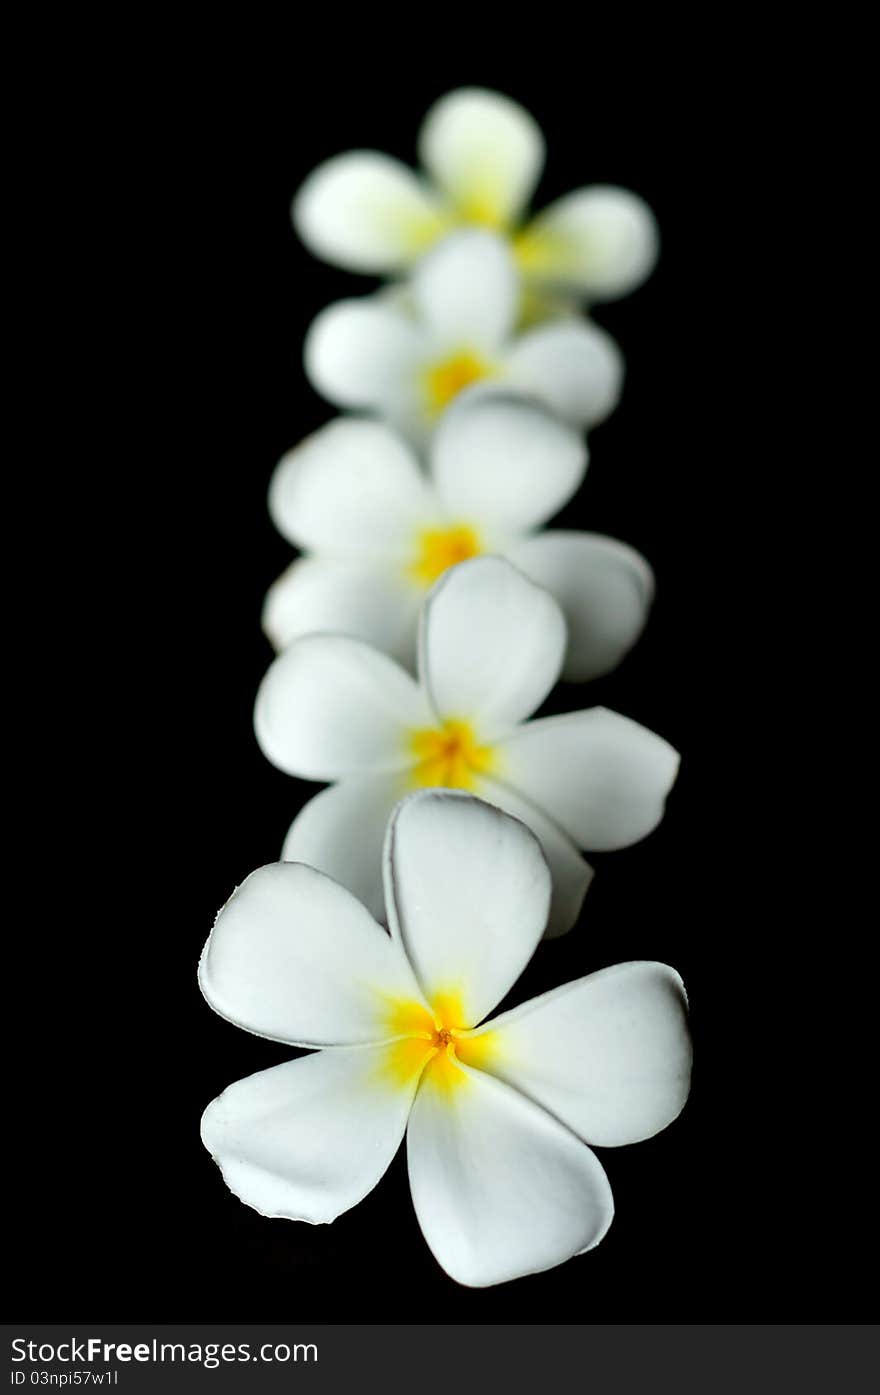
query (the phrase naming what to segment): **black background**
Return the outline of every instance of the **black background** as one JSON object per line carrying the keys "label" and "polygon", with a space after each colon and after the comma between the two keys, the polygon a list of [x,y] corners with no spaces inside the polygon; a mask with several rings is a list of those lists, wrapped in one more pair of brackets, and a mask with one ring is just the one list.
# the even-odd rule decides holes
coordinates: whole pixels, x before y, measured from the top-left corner
{"label": "black background", "polygon": [[[485,55],[480,61],[375,52],[350,40],[341,66],[320,43],[256,60],[207,48],[180,66],[171,51],[139,77],[133,102],[124,64],[98,94],[85,83],[70,100],[86,134],[57,133],[68,221],[90,247],[75,332],[104,341],[101,369],[83,365],[76,449],[56,466],[69,490],[60,524],[75,540],[58,578],[49,634],[63,652],[64,728],[39,775],[58,810],[46,860],[28,884],[27,924],[9,1009],[20,1013],[11,1083],[12,1253],[17,1311],[48,1320],[97,1314],[110,1320],[731,1321],[860,1317],[855,1276],[834,1267],[834,1225],[806,1221],[818,1208],[815,1158],[805,1166],[792,1142],[806,1126],[790,1102],[794,1057],[786,1013],[788,934],[779,892],[761,893],[767,810],[749,755],[768,683],[758,623],[768,586],[757,551],[769,475],[744,465],[738,429],[749,398],[754,284],[743,269],[755,223],[743,200],[746,140],[760,144],[742,87],[734,106],[714,92],[713,75],[622,53]],[[367,1201],[328,1228],[264,1220],[229,1194],[197,1137],[202,1107],[230,1081],[286,1058],[284,1049],[241,1033],[211,1013],[196,989],[196,961],[217,909],[251,869],[278,856],[284,831],[309,791],[262,759],[250,728],[253,695],[272,654],[258,627],[263,592],[291,557],[265,512],[267,481],[281,453],[333,414],[306,385],[299,360],[304,331],[322,305],[373,284],[315,262],[293,236],[288,203],[302,179],[323,157],[359,145],[414,160],[416,129],[432,99],[471,82],[504,90],[535,113],[550,151],[536,206],[587,181],[633,187],[656,209],[664,244],[656,275],[631,297],[595,311],[627,355],[627,381],[620,409],[591,435],[590,473],[563,521],[619,536],[643,551],[657,572],[658,596],[646,634],[621,669],[587,689],[561,689],[551,701],[560,711],[603,702],[658,730],[683,752],[682,772],[661,828],[638,847],[602,857],[578,928],[540,951],[516,992],[525,996],[615,961],[657,957],[680,969],[691,997],[696,1063],[692,1098],[680,1121],[644,1145],[601,1153],[616,1198],[617,1218],[600,1249],[548,1273],[485,1292],[459,1289],[435,1265],[412,1215],[402,1154]]]}

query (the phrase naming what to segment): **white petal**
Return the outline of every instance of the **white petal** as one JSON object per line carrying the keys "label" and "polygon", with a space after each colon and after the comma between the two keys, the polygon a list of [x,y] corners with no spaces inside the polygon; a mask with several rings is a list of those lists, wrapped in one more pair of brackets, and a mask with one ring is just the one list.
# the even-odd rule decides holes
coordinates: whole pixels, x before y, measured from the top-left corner
{"label": "white petal", "polygon": [[446,238],[420,264],[413,277],[412,292],[417,307],[429,331],[432,344],[453,349],[475,348],[491,354],[508,338],[516,317],[519,292],[518,276],[508,246],[494,235],[476,230],[465,230]]}
{"label": "white petal", "polygon": [[623,359],[613,339],[595,325],[585,320],[562,320],[530,330],[517,339],[506,357],[507,378],[525,391],[533,393],[563,418],[581,427],[590,427],[603,419],[616,407],[621,392],[623,376]]}
{"label": "white petal", "polygon": [[610,186],[591,186],[573,192],[555,202],[530,223],[516,244],[524,274],[548,284],[575,288],[594,300],[610,300],[627,294],[648,277],[657,260],[659,241],[655,217],[643,199],[627,190]]}
{"label": "white petal", "polygon": [[540,525],[567,503],[582,481],[587,467],[587,449],[581,435],[538,404],[499,390],[487,391],[459,401],[446,413],[435,435],[430,458],[431,473],[440,497],[451,516],[477,520],[494,534],[515,535]]}
{"label": "white petal", "polygon": [[545,811],[579,846],[596,851],[625,847],[642,839],[655,828],[663,816],[665,801],[678,773],[679,756],[669,743],[636,722],[607,709],[599,707],[530,722],[501,745],[505,781]]}
{"label": "white petal", "polygon": [[271,479],[268,507],[276,527],[291,543],[308,550],[379,552],[412,548],[414,532],[434,520],[437,505],[412,450],[384,424],[366,419],[337,418],[318,430],[282,458]]}
{"label": "white petal", "polygon": [[203,952],[199,968],[199,984],[208,1002],[222,1017],[255,1034],[297,1045],[351,1045],[386,1040],[395,1034],[388,1021],[395,1000],[420,998],[412,973],[400,947],[347,891],[311,867],[283,862],[257,869],[235,892],[219,914]]}
{"label": "white petal", "polygon": [[358,638],[409,666],[413,666],[420,593],[406,581],[399,566],[349,558],[328,559],[309,557],[296,560],[273,584],[266,596],[262,619],[264,631],[278,651],[299,637],[321,631],[330,631]]}
{"label": "white petal", "polygon": [[551,872],[553,891],[545,938],[552,939],[567,933],[576,923],[594,873],[570,838],[533,804],[499,780],[482,777],[475,784],[476,794],[524,822],[539,840]]}
{"label": "white petal", "polygon": [[294,200],[292,214],[296,231],[310,250],[327,261],[351,270],[369,273],[397,271],[416,259],[444,229],[447,223],[437,199],[412,171],[397,161],[379,152],[355,151],[335,157],[318,166],[305,181]]}
{"label": "white petal", "polygon": [[409,772],[395,774],[351,776],[319,793],[305,803],[289,829],[282,854],[285,861],[303,862],[324,872],[352,892],[378,920],[385,920],[382,867],[382,850],[389,820],[395,805],[410,791]]}
{"label": "white petal", "polygon": [[570,681],[588,681],[614,669],[642,633],[654,594],[653,574],[646,560],[635,550],[611,538],[588,532],[548,531],[515,542],[504,554],[534,581],[547,589],[561,605],[567,622],[568,645],[562,677]]}
{"label": "white petal", "polygon": [[613,1199],[606,1175],[592,1151],[552,1117],[501,1082],[482,1072],[461,1070],[462,1081],[445,1090],[434,1086],[428,1071],[413,1103],[407,1136],[408,1169],[415,1210],[425,1238],[439,1263],[457,1282],[479,1288],[550,1268],[600,1243],[613,1218]]}
{"label": "white petal", "polygon": [[256,736],[265,755],[281,769],[306,779],[331,780],[350,773],[402,769],[411,762],[409,731],[433,724],[424,699],[414,680],[395,662],[359,640],[337,635],[310,635],[294,641],[270,666],[257,695],[254,718]]}
{"label": "white petal", "polygon": [[389,1166],[404,1136],[416,1081],[396,1089],[382,1082],[388,1048],[369,1047],[324,1051],[265,1070],[231,1085],[205,1109],[201,1126],[202,1141],[220,1167],[227,1186],[241,1200],[264,1215],[318,1223],[329,1222],[358,1203],[375,1187]]}
{"label": "white petal", "polygon": [[412,795],[397,808],[389,826],[384,853],[385,897],[391,935],[399,937],[428,1002],[453,1001],[462,1014],[459,1021],[446,1025],[475,1026],[503,998],[531,957],[543,933],[550,905],[551,880],[539,843],[523,824],[485,803],[460,792],[429,790]]}
{"label": "white petal", "polygon": [[564,615],[552,597],[503,559],[480,556],[451,569],[443,575],[425,600],[420,626],[419,647],[420,675],[439,718],[453,718],[475,723],[481,736],[490,737],[508,730],[534,711],[552,688],[561,670],[566,644]]}
{"label": "white petal", "polygon": [[377,409],[386,412],[405,412],[413,407],[418,398],[416,365],[424,355],[424,343],[419,327],[407,320],[401,312],[378,296],[338,301],[319,313],[307,332],[304,345],[304,364],[307,377],[316,390],[332,403],[345,408]]}
{"label": "white petal", "polygon": [[538,997],[488,1023],[475,1037],[485,1034],[487,1049],[481,1068],[498,1076],[553,1114],[587,1142],[597,1146],[619,1146],[647,1139],[666,1127],[679,1114],[688,1096],[692,1053],[687,1024],[687,1002],[680,976],[665,964],[636,962],[613,966]]}
{"label": "white petal", "polygon": [[539,128],[525,108],[499,93],[478,88],[465,88],[449,93],[434,104],[426,117],[419,136],[419,153],[421,161],[456,208],[462,219],[501,228],[516,218],[531,196],[544,163],[544,142]]}

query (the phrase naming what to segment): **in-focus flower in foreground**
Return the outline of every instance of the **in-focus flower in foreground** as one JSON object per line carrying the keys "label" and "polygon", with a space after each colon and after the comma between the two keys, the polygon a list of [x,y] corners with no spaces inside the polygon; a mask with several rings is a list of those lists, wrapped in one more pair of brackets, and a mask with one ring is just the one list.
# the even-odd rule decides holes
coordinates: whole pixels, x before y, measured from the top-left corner
{"label": "in-focus flower in foreground", "polygon": [[247,1031],[292,1045],[329,1049],[261,1071],[228,1087],[204,1112],[201,1135],[232,1192],[263,1215],[323,1223],[351,1208],[377,1185],[406,1134],[411,1195],[423,1234],[441,1267],[463,1285],[486,1286],[547,1269],[599,1244],[614,1216],[610,1185],[591,1146],[614,1147],[650,1138],[677,1117],[688,1095],[691,1055],[682,980],[665,964],[626,963],[592,974],[485,1021],[524,969],[541,936],[550,896],[550,876],[536,840],[519,822],[468,796],[426,791],[403,802],[391,822],[384,852],[390,935],[342,887],[307,866],[281,863],[253,872],[220,913],[199,965],[201,990],[214,1010]]}
{"label": "in-focus flower in foreground", "polygon": [[301,238],[315,254],[341,267],[367,273],[398,274],[458,226],[475,225],[507,234],[522,275],[533,285],[562,289],[593,301],[614,299],[631,291],[647,277],[656,261],[658,242],[655,220],[647,205],[636,195],[614,186],[588,186],[561,198],[523,226],[524,215],[542,171],[545,155],[543,137],[532,117],[521,106],[498,93],[481,89],[462,89],[447,94],[430,109],[419,136],[419,157],[432,182],[423,181],[400,162],[375,151],[357,151],[337,156],[318,167],[304,183],[293,205],[294,224]]}
{"label": "in-focus flower in foreground", "polygon": [[413,274],[408,298],[387,293],[357,297],[330,305],[317,316],[307,332],[304,349],[305,372],[315,389],[340,408],[370,411],[387,419],[416,441],[428,438],[452,402],[463,392],[491,382],[534,396],[562,418],[583,429],[595,425],[614,409],[621,391],[623,360],[613,340],[599,327],[579,317],[564,318],[515,334],[520,284],[509,250],[493,234],[472,230],[454,234],[424,260]]}
{"label": "in-focus flower in foreground", "polygon": [[282,770],[305,779],[337,782],[305,803],[288,832],[283,859],[306,863],[333,876],[382,919],[381,848],[391,810],[405,794],[419,787],[464,788],[521,819],[538,835],[553,874],[554,887],[548,934],[564,934],[576,921],[592,872],[577,848],[600,851],[624,847],[645,837],[659,822],[678,768],[678,753],[664,740],[637,723],[601,707],[526,722],[553,687],[562,667],[566,645],[566,622],[556,601],[506,560],[481,556],[449,569],[426,598],[420,623],[417,680],[389,657],[354,637],[318,633],[293,641],[271,665],[261,685],[255,707],[255,731],[264,754]]}
{"label": "in-focus flower in foreground", "polygon": [[653,575],[646,561],[635,550],[607,536],[579,531],[536,531],[576,492],[586,470],[587,452],[582,436],[536,405],[504,393],[488,391],[452,408],[438,429],[429,453],[427,479],[411,449],[382,423],[340,417],[323,427],[282,458],[270,484],[270,512],[281,533],[304,552],[270,588],[262,616],[266,632],[278,650],[300,635],[323,630],[354,635],[413,667],[419,607],[427,591],[449,567],[478,554],[504,555],[553,594],[564,610],[569,637],[562,677],[580,682],[602,675],[617,665],[641,633],[654,593]]}

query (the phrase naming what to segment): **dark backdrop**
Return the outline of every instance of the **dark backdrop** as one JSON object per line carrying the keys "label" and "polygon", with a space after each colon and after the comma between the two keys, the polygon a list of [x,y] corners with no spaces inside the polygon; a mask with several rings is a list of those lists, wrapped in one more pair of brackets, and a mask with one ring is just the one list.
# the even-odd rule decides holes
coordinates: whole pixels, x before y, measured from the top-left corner
{"label": "dark backdrop", "polygon": [[[74,219],[96,252],[93,288],[105,303],[107,368],[84,384],[88,417],[104,448],[92,453],[89,429],[76,440],[72,570],[89,597],[65,611],[66,573],[55,601],[64,652],[65,748],[81,761],[31,897],[37,923],[10,1006],[21,1011],[11,1152],[16,1312],[48,1319],[654,1321],[855,1318],[852,1287],[815,1253],[833,1241],[804,1227],[814,1177],[791,1161],[786,1006],[768,987],[786,960],[775,896],[756,895],[754,824],[764,818],[746,753],[761,714],[742,690],[760,668],[755,548],[766,481],[745,470],[734,430],[748,400],[748,344],[754,332],[742,268],[753,223],[741,196],[749,101],[716,100],[711,76],[616,53],[436,62],[347,51],[345,71],[310,46],[253,64],[230,49],[179,68],[167,54],[123,108],[126,72],[114,76],[110,100],[78,92],[91,136],[68,151],[75,174],[87,144],[109,216],[74,202]],[[658,597],[646,634],[621,669],[587,689],[563,689],[552,701],[562,709],[603,702],[658,730],[683,752],[682,771],[661,828],[638,847],[602,857],[578,927],[560,943],[543,947],[520,985],[523,996],[618,960],[658,957],[681,971],[691,996],[696,1062],[692,1099],[679,1122],[650,1142],[601,1154],[616,1197],[617,1219],[599,1250],[543,1275],[480,1293],[457,1288],[435,1265],[412,1214],[402,1155],[369,1199],[328,1228],[262,1219],[228,1193],[197,1136],[201,1109],[230,1081],[286,1058],[284,1048],[248,1036],[213,1015],[196,989],[196,961],[217,909],[251,869],[277,856],[287,824],[309,791],[262,759],[250,728],[254,692],[272,654],[258,627],[263,592],[291,557],[265,512],[267,480],[280,454],[332,414],[305,383],[299,356],[306,326],[326,302],[372,284],[315,262],[293,237],[288,203],[306,172],[327,155],[359,145],[414,159],[417,124],[436,95],[468,82],[497,87],[522,101],[543,125],[550,152],[538,204],[585,182],[615,182],[639,191],[658,213],[664,242],[658,271],[640,291],[595,313],[624,349],[629,371],[620,409],[592,434],[589,477],[564,522],[617,535],[643,551],[657,571]]]}

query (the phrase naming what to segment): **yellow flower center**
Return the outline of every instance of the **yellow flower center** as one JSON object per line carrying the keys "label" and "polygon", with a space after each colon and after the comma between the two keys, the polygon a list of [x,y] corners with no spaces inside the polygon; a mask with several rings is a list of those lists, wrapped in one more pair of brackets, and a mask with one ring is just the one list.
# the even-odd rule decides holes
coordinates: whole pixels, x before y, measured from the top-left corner
{"label": "yellow flower center", "polygon": [[459,198],[456,210],[462,225],[474,225],[494,231],[499,231],[505,226],[506,219],[498,193],[490,187],[489,181],[483,178],[470,192]]}
{"label": "yellow flower center", "polygon": [[476,382],[494,374],[493,366],[474,351],[463,348],[424,370],[423,378],[429,411],[434,415],[441,413],[462,390]]}
{"label": "yellow flower center", "polygon": [[401,1036],[389,1048],[382,1072],[396,1085],[406,1085],[424,1071],[423,1082],[445,1090],[457,1088],[467,1083],[467,1075],[456,1067],[460,1063],[482,1070],[497,1051],[497,1042],[492,1031],[472,1037],[464,1025],[464,1012],[460,993],[436,994],[430,1011],[418,1002],[395,1000],[388,1005],[387,1031]]}
{"label": "yellow flower center", "polygon": [[431,585],[450,567],[479,554],[482,550],[479,538],[474,529],[464,524],[456,524],[444,529],[426,529],[419,535],[416,559],[409,568],[411,576],[426,587]]}
{"label": "yellow flower center", "polygon": [[472,789],[479,774],[488,772],[497,767],[497,756],[493,748],[479,744],[469,723],[449,718],[440,728],[417,729],[411,733],[410,748],[415,761],[411,779],[416,787],[442,787]]}

